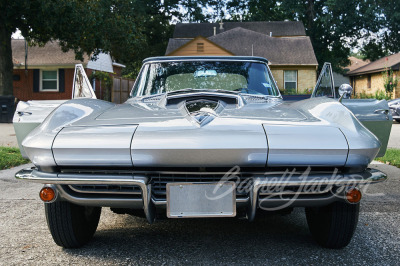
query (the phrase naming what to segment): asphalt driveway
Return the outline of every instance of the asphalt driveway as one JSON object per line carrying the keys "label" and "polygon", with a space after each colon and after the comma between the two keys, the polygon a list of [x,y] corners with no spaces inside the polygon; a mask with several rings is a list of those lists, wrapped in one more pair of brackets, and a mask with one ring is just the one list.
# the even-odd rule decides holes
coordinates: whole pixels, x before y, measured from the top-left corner
{"label": "asphalt driveway", "polygon": [[393,148],[399,148],[400,150],[400,123],[396,122],[394,122],[392,126],[392,128],[388,144],[388,147]]}
{"label": "asphalt driveway", "polygon": [[287,216],[275,215],[259,216],[253,224],[243,219],[230,218],[220,219],[173,219],[157,221],[152,225],[148,225],[145,219],[112,213],[108,208],[103,208],[100,224],[92,242],[80,249],[66,250],[55,245],[47,229],[43,204],[37,197],[41,184],[26,183],[13,177],[17,169],[1,171],[0,178],[0,265],[41,264],[76,264],[81,265],[142,264],[160,265],[167,264],[270,264],[274,265],[289,264],[311,265],[317,264],[366,265],[396,265],[400,260],[400,170],[392,166],[380,164],[372,166],[388,173],[390,178],[387,182],[369,187],[364,195],[358,227],[352,241],[348,247],[342,250],[330,250],[321,248],[314,242],[309,233],[303,209],[297,209]]}

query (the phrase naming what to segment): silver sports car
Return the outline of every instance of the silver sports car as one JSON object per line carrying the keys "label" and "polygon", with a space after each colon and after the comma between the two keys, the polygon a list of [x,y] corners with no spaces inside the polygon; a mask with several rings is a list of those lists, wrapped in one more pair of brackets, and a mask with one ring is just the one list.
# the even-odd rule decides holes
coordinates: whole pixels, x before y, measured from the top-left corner
{"label": "silver sports car", "polygon": [[311,234],[320,245],[330,248],[342,248],[350,242],[358,221],[359,205],[365,185],[387,180],[385,173],[367,167],[374,158],[385,154],[392,118],[386,101],[349,99],[352,92],[351,86],[345,84],[339,87],[339,101],[335,91],[330,63],[325,64],[311,98],[303,101],[287,103],[283,101],[266,59],[257,57],[163,57],[146,59],[127,101],[120,105],[97,100],[81,65],[76,67],[72,101],[36,101],[20,102],[14,117],[14,123],[22,154],[32,161],[36,168],[22,170],[16,174],[17,178],[44,184],[39,196],[45,203],[45,211],[49,229],[56,243],[66,248],[79,247],[90,241],[96,230],[102,207],[110,207],[115,213],[145,216],[150,224],[162,218],[245,217],[250,221],[255,219],[257,213],[268,211],[289,211],[295,207],[304,207]]}
{"label": "silver sports car", "polygon": [[396,99],[395,99],[388,101],[388,103],[392,116],[395,121],[400,123],[400,98]]}

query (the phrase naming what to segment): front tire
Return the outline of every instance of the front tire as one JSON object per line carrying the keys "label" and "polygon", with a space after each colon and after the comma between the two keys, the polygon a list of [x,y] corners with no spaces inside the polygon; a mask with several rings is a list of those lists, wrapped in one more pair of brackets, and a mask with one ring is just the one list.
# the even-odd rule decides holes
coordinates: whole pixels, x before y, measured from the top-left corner
{"label": "front tire", "polygon": [[77,248],[82,246],[91,240],[97,228],[101,212],[101,207],[86,207],[77,205],[63,201],[51,203],[45,203],[45,211],[48,227],[55,242],[58,245],[65,248]]}
{"label": "front tire", "polygon": [[400,119],[395,119],[396,122],[400,123]]}
{"label": "front tire", "polygon": [[340,202],[335,202],[331,204],[323,207],[306,208],[306,217],[310,232],[319,245],[327,248],[336,249],[340,249],[346,247],[350,242],[357,226],[359,214],[359,204],[352,204]]}

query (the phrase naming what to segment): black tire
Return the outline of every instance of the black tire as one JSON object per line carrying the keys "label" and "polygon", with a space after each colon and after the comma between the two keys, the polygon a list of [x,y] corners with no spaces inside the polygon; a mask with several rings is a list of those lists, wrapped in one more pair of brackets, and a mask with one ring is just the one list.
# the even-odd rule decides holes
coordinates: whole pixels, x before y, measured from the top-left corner
{"label": "black tire", "polygon": [[340,202],[336,202],[326,206],[322,207],[306,208],[306,217],[310,232],[319,245],[327,248],[336,249],[340,249],[346,247],[350,242],[357,226],[359,214],[359,204],[351,204]]}
{"label": "black tire", "polygon": [[53,202],[45,205],[45,211],[48,227],[55,242],[58,245],[65,248],[77,248],[82,246],[91,240],[97,228],[101,212],[101,207],[89,207],[79,206],[65,201]]}
{"label": "black tire", "polygon": [[395,119],[396,122],[400,123],[400,119]]}

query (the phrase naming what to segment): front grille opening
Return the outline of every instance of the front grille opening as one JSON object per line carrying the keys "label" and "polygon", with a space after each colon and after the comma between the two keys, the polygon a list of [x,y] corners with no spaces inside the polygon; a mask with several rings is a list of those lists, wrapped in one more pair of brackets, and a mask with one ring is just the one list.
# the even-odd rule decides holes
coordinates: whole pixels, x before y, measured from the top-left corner
{"label": "front grille opening", "polygon": [[309,199],[328,198],[335,194],[336,194],[338,188],[334,186],[326,185],[325,186],[321,186],[317,188],[311,189],[307,186],[303,187],[295,186],[287,186],[280,190],[268,190],[268,188],[261,188],[258,196],[260,200],[268,201],[269,200],[276,200],[280,199],[289,200],[296,198],[297,199]]}
{"label": "front grille opening", "polygon": [[150,176],[151,180],[152,188],[152,196],[157,200],[166,200],[166,187],[167,183],[203,183],[201,182],[210,183],[217,183],[221,181],[226,182],[230,181],[235,182],[236,186],[236,194],[237,198],[243,198],[247,197],[249,190],[252,186],[253,179],[252,179],[251,175],[241,175],[227,179],[223,179],[225,175],[219,174],[207,174],[189,173],[185,174],[159,174]]}
{"label": "front grille opening", "polygon": [[101,193],[132,194],[141,194],[141,190],[139,186],[131,185],[70,185],[69,187],[74,191],[80,193]]}

